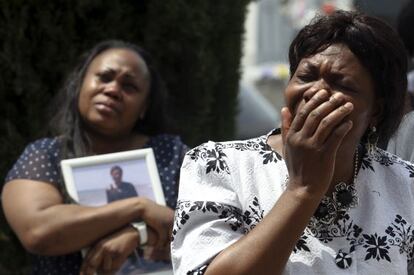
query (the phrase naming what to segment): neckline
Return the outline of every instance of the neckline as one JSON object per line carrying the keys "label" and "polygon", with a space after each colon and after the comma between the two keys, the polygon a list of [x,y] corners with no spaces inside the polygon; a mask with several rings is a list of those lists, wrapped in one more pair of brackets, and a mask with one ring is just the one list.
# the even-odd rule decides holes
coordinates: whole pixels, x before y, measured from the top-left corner
{"label": "neckline", "polygon": [[263,138],[265,145],[265,150],[268,151],[275,153],[279,155],[283,158],[283,154],[276,151],[270,146],[268,142],[270,137],[274,135],[281,135],[281,128],[274,128],[265,135],[264,134]]}

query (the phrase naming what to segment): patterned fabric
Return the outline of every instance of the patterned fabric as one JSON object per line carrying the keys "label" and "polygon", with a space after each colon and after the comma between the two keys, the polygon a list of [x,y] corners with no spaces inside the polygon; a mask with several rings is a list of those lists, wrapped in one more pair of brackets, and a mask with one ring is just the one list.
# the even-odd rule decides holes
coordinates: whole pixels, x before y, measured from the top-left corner
{"label": "patterned fabric", "polygon": [[[269,135],[280,133],[279,129],[265,136],[245,141],[226,142],[220,143],[208,142],[188,152],[184,161],[181,172],[179,200],[176,210],[172,246],[173,267],[176,274],[204,274],[208,265],[216,255],[249,232],[265,217],[285,189],[288,176],[286,165],[282,157],[271,149],[266,143]],[[321,226],[308,225],[296,245],[285,268],[284,274],[372,274],[380,272],[384,274],[411,274],[414,242],[414,165],[380,149],[376,149],[372,154],[363,156],[362,164],[355,183],[355,188],[359,198],[359,205],[340,214],[338,219],[327,225]]]}
{"label": "patterned fabric", "polygon": [[[28,179],[50,183],[57,187],[64,197],[67,204],[71,201],[65,190],[60,168],[59,164],[61,160],[60,155],[61,145],[59,139],[55,138],[44,138],[29,144],[7,175],[5,182],[15,179]],[[153,149],[167,205],[174,209],[176,205],[178,186],[179,171],[184,155],[188,149],[178,136],[166,135],[159,135],[150,138],[148,142],[144,147]],[[75,253],[62,256],[50,257],[34,255],[32,270],[32,274],[60,274],[74,274],[78,275],[82,259],[80,252]]]}
{"label": "patterned fabric", "polygon": [[[414,111],[411,111],[404,116],[397,131],[391,138],[388,143],[387,147],[387,151],[399,156],[403,159],[414,163],[414,140],[412,136],[414,132]],[[413,97],[414,95],[414,89],[413,91]]]}

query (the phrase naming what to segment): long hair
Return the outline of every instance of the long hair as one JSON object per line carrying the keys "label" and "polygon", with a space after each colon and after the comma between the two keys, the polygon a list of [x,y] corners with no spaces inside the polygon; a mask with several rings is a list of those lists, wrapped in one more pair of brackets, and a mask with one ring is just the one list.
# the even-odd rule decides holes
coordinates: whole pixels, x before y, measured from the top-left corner
{"label": "long hair", "polygon": [[138,54],[144,61],[148,67],[150,80],[147,110],[144,119],[138,119],[132,130],[149,136],[164,133],[170,130],[166,108],[167,94],[166,88],[160,75],[155,68],[151,57],[148,53],[138,46],[124,41],[116,40],[108,40],[99,43],[86,53],[82,55],[77,65],[69,75],[63,87],[57,95],[52,106],[51,116],[54,117],[51,121],[49,127],[49,132],[62,138],[62,158],[70,158],[84,156],[89,154],[91,146],[88,136],[85,131],[85,126],[80,114],[78,105],[79,95],[87,69],[93,60],[101,53],[110,49],[126,49],[131,50]]}

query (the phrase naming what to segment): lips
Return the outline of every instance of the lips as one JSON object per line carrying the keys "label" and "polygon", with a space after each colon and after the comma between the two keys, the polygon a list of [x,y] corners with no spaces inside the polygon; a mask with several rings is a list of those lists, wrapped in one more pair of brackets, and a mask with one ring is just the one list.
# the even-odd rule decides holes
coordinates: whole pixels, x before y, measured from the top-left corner
{"label": "lips", "polygon": [[94,104],[97,110],[102,113],[106,114],[115,113],[120,113],[121,111],[121,107],[115,102],[111,100],[107,100],[105,101],[101,101],[97,102]]}

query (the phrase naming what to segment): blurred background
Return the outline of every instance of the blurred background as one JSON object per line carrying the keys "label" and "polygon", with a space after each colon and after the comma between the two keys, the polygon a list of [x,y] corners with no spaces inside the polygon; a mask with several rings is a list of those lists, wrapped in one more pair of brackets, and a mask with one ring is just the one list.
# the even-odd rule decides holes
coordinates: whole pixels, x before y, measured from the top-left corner
{"label": "blurred background", "polygon": [[[288,46],[297,31],[307,23],[317,13],[329,13],[336,9],[357,9],[382,18],[393,25],[402,5],[409,0],[330,0],[228,0],[224,1],[202,0],[65,0],[0,0],[0,140],[0,176],[2,180],[28,142],[43,136],[49,119],[46,112],[51,100],[62,85],[65,78],[76,62],[79,55],[101,40],[115,38],[126,40],[141,45],[153,55],[170,92],[170,103],[179,133],[188,145],[195,146],[208,140],[244,139],[260,135],[279,125],[279,112],[283,104],[283,91],[289,77],[287,59]],[[29,258],[8,226],[0,210],[0,274],[27,274],[30,265]]]}
{"label": "blurred background", "polygon": [[236,138],[247,138],[260,135],[273,128],[278,126],[280,122],[279,117],[280,109],[284,106],[283,91],[289,77],[288,58],[288,47],[298,30],[308,23],[317,13],[329,13],[337,9],[350,10],[359,10],[383,19],[395,27],[398,14],[401,8],[408,0],[396,0],[392,1],[386,0],[333,0],[329,1],[323,0],[262,0],[251,2],[248,6],[245,23],[245,34],[243,44],[243,54],[241,64],[241,72],[239,99],[239,111],[236,122]]}

